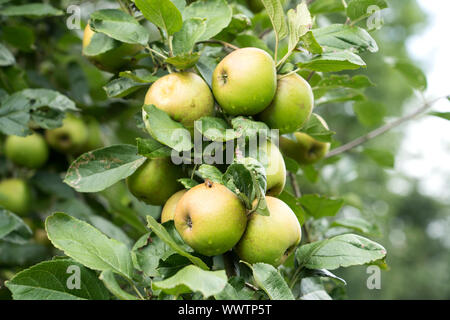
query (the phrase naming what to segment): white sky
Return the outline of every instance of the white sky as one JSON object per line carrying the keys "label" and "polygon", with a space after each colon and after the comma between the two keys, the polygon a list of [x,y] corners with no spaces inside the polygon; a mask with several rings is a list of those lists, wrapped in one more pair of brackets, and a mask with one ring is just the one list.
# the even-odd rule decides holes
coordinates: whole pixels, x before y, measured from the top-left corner
{"label": "white sky", "polygon": [[[408,176],[416,178],[420,181],[420,192],[438,198],[450,204],[450,122],[436,117],[424,116],[409,122],[403,129],[406,133],[396,164],[397,170]],[[450,10],[450,1],[436,0],[418,0],[419,4],[429,16],[429,23],[424,31],[410,40],[407,45],[412,56],[422,62],[428,78],[428,89],[425,95],[428,100],[450,94],[450,40],[450,20],[448,14]],[[442,100],[431,110],[446,112],[450,112],[450,101]],[[420,100],[411,101],[412,108],[420,106]]]}

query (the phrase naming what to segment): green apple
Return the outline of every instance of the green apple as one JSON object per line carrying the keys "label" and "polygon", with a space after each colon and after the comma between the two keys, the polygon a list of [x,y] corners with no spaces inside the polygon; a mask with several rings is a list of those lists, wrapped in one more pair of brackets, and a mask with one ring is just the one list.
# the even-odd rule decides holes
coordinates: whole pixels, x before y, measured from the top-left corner
{"label": "green apple", "polygon": [[91,117],[85,117],[83,120],[86,125],[88,132],[88,138],[86,143],[83,147],[82,153],[86,152],[100,148],[104,146],[101,129],[99,123],[95,118]]}
{"label": "green apple", "polygon": [[0,205],[6,209],[12,212],[22,216],[26,215],[30,210],[32,199],[32,195],[31,190],[29,186],[25,180],[21,179],[7,179],[0,182]]}
{"label": "green apple", "polygon": [[[304,165],[308,165],[313,164],[320,160],[324,158],[330,148],[330,143],[322,142],[315,139],[309,135],[305,133],[299,132],[294,132],[294,140],[286,137],[280,137],[280,148],[283,154],[295,160],[300,164]],[[322,117],[318,116],[317,117],[328,130],[328,126]]]}
{"label": "green apple", "polygon": [[162,205],[176,192],[182,188],[182,185],[176,180],[183,177],[183,173],[181,167],[173,164],[170,158],[160,158],[156,159],[149,159],[134,172],[131,176],[127,178],[127,184],[130,191],[134,196],[148,204],[153,205]]}
{"label": "green apple", "polygon": [[207,256],[212,256],[224,253],[231,249],[238,242],[245,230],[247,221],[245,206],[235,194],[223,185],[208,180],[203,184],[197,185],[186,192],[180,200],[177,206],[174,219],[176,228],[183,240],[197,252]]}
{"label": "green apple", "polygon": [[210,89],[204,80],[196,74],[191,72],[180,72],[168,74],[164,76],[151,85],[145,97],[145,104],[148,105],[152,104],[158,108],[166,112],[172,119],[181,123],[188,129],[192,129],[194,125],[194,121],[204,116],[209,116],[213,115],[214,109],[214,99]]}
{"label": "green apple", "polygon": [[235,248],[236,252],[241,259],[251,264],[261,262],[277,266],[283,263],[295,249],[300,242],[301,238],[301,228],[297,218],[293,211],[281,200],[267,195],[266,200],[270,215],[266,216],[261,215],[256,212],[252,213],[249,218],[246,231]]}
{"label": "green apple", "polygon": [[278,80],[277,89],[275,96],[271,104],[262,113],[257,116],[258,119],[266,123],[270,128],[279,130],[281,134],[291,133],[300,129],[308,120],[312,112],[314,104],[314,96],[309,83],[296,73],[295,73],[288,76],[282,77]]}
{"label": "green apple", "polygon": [[266,194],[274,196],[278,195],[283,191],[286,181],[286,169],[284,159],[280,151],[276,145],[269,141],[263,145],[258,148],[258,154],[257,158],[265,168],[266,172],[267,184],[267,189]]}
{"label": "green apple", "polygon": [[249,47],[236,50],[229,54],[218,64],[213,73],[212,85],[213,93],[217,101],[224,111],[229,114],[234,116],[239,115],[254,115],[259,113],[265,109],[270,103],[274,97],[277,85],[276,67],[272,58],[268,53],[261,49]]}
{"label": "green apple", "polygon": [[164,206],[161,213],[161,223],[163,223],[174,219],[176,206],[181,198],[187,191],[186,188],[185,190],[181,190],[172,195],[167,201]]}
{"label": "green apple", "polygon": [[[142,50],[142,46],[137,44],[122,43],[114,48],[99,55],[95,56],[87,56],[88,59],[101,70],[113,73],[119,71],[130,64],[131,60],[126,57],[131,57],[135,55]],[[89,23],[85,26],[83,38],[82,45],[83,50],[90,44],[95,33],[90,27]]]}
{"label": "green apple", "polygon": [[71,114],[67,114],[62,126],[58,128],[47,130],[45,134],[48,143],[51,147],[60,152],[70,154],[76,154],[82,151],[84,147],[88,141],[89,135],[89,131],[86,125],[82,119],[78,118]]}
{"label": "green apple", "polygon": [[264,6],[261,0],[247,0],[247,2],[248,6],[253,13],[257,13],[263,10],[264,8]]}
{"label": "green apple", "polygon": [[42,136],[36,133],[34,133],[25,137],[15,136],[7,136],[5,143],[5,153],[6,157],[10,159],[14,163],[18,165],[26,167],[32,169],[36,169],[42,167],[46,162],[48,160],[49,152],[47,144]]}

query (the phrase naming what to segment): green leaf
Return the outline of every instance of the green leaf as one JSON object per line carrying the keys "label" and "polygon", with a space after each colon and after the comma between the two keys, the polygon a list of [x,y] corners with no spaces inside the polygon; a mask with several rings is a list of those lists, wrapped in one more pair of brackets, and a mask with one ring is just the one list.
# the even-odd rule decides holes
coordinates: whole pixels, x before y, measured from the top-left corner
{"label": "green leaf", "polygon": [[139,83],[132,80],[128,78],[119,78],[111,81],[106,84],[103,88],[109,98],[121,98],[127,96],[140,89],[144,87],[148,87],[148,84]]}
{"label": "green leaf", "polygon": [[368,127],[374,127],[379,125],[383,123],[384,117],[386,113],[386,107],[382,103],[371,101],[361,101],[354,104],[353,107],[354,110],[360,123]]}
{"label": "green leaf", "polygon": [[312,59],[308,61],[300,62],[296,63],[298,67],[314,71],[325,72],[336,72],[346,70],[351,70],[358,69],[362,67],[366,67],[365,62],[359,56],[354,53],[350,51],[337,51],[335,52],[327,52]]}
{"label": "green leaf", "polygon": [[253,271],[253,274],[255,281],[259,287],[265,291],[271,300],[294,300],[294,297],[292,293],[287,284],[279,272],[272,266],[268,264],[262,263],[257,263],[250,266]]}
{"label": "green leaf", "polygon": [[367,76],[362,75],[358,75],[351,77],[348,75],[341,75],[333,74],[328,77],[321,80],[313,87],[314,95],[315,99],[318,99],[327,94],[330,90],[343,88],[362,89],[367,87],[374,86]]}
{"label": "green leaf", "polygon": [[203,164],[199,167],[198,171],[201,176],[204,180],[208,179],[214,182],[221,184],[223,184],[222,177],[222,172],[217,168],[211,165]]}
{"label": "green leaf", "polygon": [[119,76],[122,78],[128,78],[138,83],[149,84],[154,82],[159,79],[159,76],[156,76],[146,69],[135,69],[137,70],[119,72]]}
{"label": "green leaf", "polygon": [[388,6],[385,0],[351,0],[348,4],[346,11],[347,16],[354,22],[359,21],[368,17],[373,14],[373,11],[369,10],[371,6],[376,6],[380,10],[387,8]]}
{"label": "green leaf", "polygon": [[205,116],[196,121],[194,125],[196,130],[209,140],[223,142],[235,139],[236,135],[234,131],[229,127],[226,121],[221,118]]}
{"label": "green leaf", "polygon": [[79,220],[64,213],[55,213],[46,219],[45,225],[48,236],[54,246],[63,251],[66,255],[70,257],[91,269],[102,271],[111,270],[123,276],[128,279],[132,279],[134,272],[130,252],[126,245],[114,239],[110,239],[94,227],[83,221]]}
{"label": "green leaf", "polygon": [[389,151],[385,150],[375,149],[364,148],[363,153],[373,160],[378,164],[383,167],[392,168],[394,168],[395,162],[395,157],[393,153]]}
{"label": "green leaf", "polygon": [[176,180],[181,183],[186,189],[190,189],[194,187],[199,184],[198,182],[192,179],[188,178],[183,178]]}
{"label": "green leaf", "polygon": [[328,278],[333,279],[342,283],[342,284],[346,285],[346,281],[344,279],[337,276],[329,271],[325,269],[312,269],[314,270],[308,269],[303,269],[301,273],[301,277],[303,278],[314,277]]}
{"label": "green leaf", "polygon": [[192,265],[189,265],[180,270],[173,276],[165,280],[152,282],[152,290],[161,290],[166,293],[177,296],[184,293],[195,292],[199,292],[203,294],[204,299],[217,294],[223,290],[227,283],[227,277],[224,270],[214,271],[206,271]]}
{"label": "green leaf", "polygon": [[306,178],[309,181],[316,184],[319,178],[319,171],[313,166],[315,165],[308,165],[306,166],[302,166],[301,169],[303,174]]}
{"label": "green leaf", "polygon": [[270,54],[274,54],[272,52],[265,42],[257,37],[253,35],[247,34],[240,34],[234,39],[233,43],[237,45],[238,47],[242,48],[249,47],[253,47],[261,49],[265,51]]}
{"label": "green leaf", "polygon": [[429,115],[438,117],[448,120],[450,120],[450,112],[431,112],[427,114]]}
{"label": "green leaf", "polygon": [[206,25],[205,21],[199,18],[192,18],[183,22],[181,30],[174,34],[173,41],[173,51],[175,56],[184,54],[191,53],[194,47],[196,42],[199,40],[206,29]]}
{"label": "green leaf", "polygon": [[296,216],[301,226],[302,225],[303,225],[306,219],[306,213],[302,207],[300,202],[299,201],[296,197],[285,190],[283,190],[283,192],[279,195],[277,197],[284,202],[292,209]]}
{"label": "green leaf", "polygon": [[145,162],[146,158],[137,154],[137,147],[130,145],[114,145],[108,147],[91,151],[82,155],[72,163],[67,172],[64,182],[80,192],[97,192],[105,189],[119,181],[126,178],[132,174]]}
{"label": "green leaf", "polygon": [[173,150],[168,147],[160,143],[154,139],[152,138],[147,138],[145,139],[141,138],[137,138],[136,141],[137,141],[138,153],[141,155],[151,159],[152,158],[156,158],[167,157],[171,156],[172,151]]}
{"label": "green leaf", "polygon": [[11,45],[17,48],[22,51],[30,52],[34,43],[35,39],[35,35],[34,34],[33,29],[25,26],[5,26],[2,31],[3,35],[3,39]]}
{"label": "green leaf", "polygon": [[145,18],[154,24],[161,29],[165,30],[166,34],[170,36],[181,29],[183,23],[182,16],[180,12],[176,6],[169,0],[135,0],[134,2],[138,8],[143,14]]}
{"label": "green leaf", "polygon": [[[12,293],[14,300],[109,300],[109,293],[93,271],[86,268],[82,265],[70,259],[57,259],[55,260],[42,262],[18,273],[9,281],[5,284]],[[75,284],[75,281],[70,278],[78,275],[80,282],[80,288],[73,288],[69,286]]]}
{"label": "green leaf", "polygon": [[120,43],[112,38],[111,38],[105,34],[97,32],[95,32],[91,39],[91,40],[87,46],[82,49],[83,56],[84,55],[89,56],[97,56],[113,49],[119,46],[121,44]]}
{"label": "green leaf", "polygon": [[28,125],[30,118],[29,110],[31,109],[30,101],[23,96],[18,94],[14,94],[7,97],[2,101],[0,111],[0,131],[7,135],[27,136],[30,132]]}
{"label": "green leaf", "polygon": [[113,272],[110,270],[106,270],[101,273],[99,278],[110,292],[119,299],[122,300],[137,300],[139,299],[135,296],[123,290],[118,283]]}
{"label": "green leaf", "polygon": [[[350,88],[334,88],[336,89],[322,90],[326,93],[316,100],[316,106],[318,106],[333,103],[349,101],[362,101],[366,100],[366,97],[361,90]],[[318,91],[314,91],[315,94]],[[321,94],[323,93],[319,93],[319,95]]]}
{"label": "green leaf", "polygon": [[305,35],[309,30],[312,26],[312,19],[305,1],[303,1],[296,8],[296,10],[291,9],[287,12],[287,16],[289,33],[288,52],[292,52],[296,48],[301,37]]}
{"label": "green leaf", "polygon": [[66,111],[79,111],[74,102],[66,96],[62,94],[57,91],[48,89],[26,89],[12,95],[17,95],[21,96],[25,98],[29,101],[30,105],[30,109],[35,110],[42,107],[48,107],[52,109],[65,112]]}
{"label": "green leaf", "polygon": [[171,119],[167,113],[157,108],[153,105],[143,105],[143,114],[145,126],[150,135],[159,142],[179,152],[184,151],[188,151],[192,149],[191,136],[189,132],[182,124]]}
{"label": "green leaf", "polygon": [[415,64],[403,61],[398,61],[394,63],[393,67],[403,75],[403,76],[413,88],[424,92],[427,88],[427,80],[426,76],[422,70]]}
{"label": "green leaf", "polygon": [[383,259],[386,255],[386,250],[379,244],[360,236],[352,234],[344,234],[328,239],[304,245],[298,248],[295,255],[297,261],[300,266],[310,269],[326,269],[333,270],[342,267],[346,267],[371,263],[378,260]]}
{"label": "green leaf", "polygon": [[232,128],[236,131],[236,137],[252,137],[256,135],[259,131],[265,132],[269,132],[269,127],[263,122],[251,120],[240,116],[239,117],[233,118],[231,121]]}
{"label": "green leaf", "polygon": [[225,287],[220,293],[215,295],[215,300],[251,300],[254,294],[254,292],[250,289],[245,286],[245,279],[241,277],[231,277]]}
{"label": "green leaf", "polygon": [[362,218],[356,217],[351,217],[347,218],[341,218],[332,222],[331,227],[341,227],[353,230],[364,235],[369,236],[380,236],[381,232],[378,227],[378,226]]}
{"label": "green leaf", "polygon": [[23,220],[13,213],[0,207],[0,239],[2,240],[19,244],[23,244],[30,239],[32,235],[32,231],[28,226]]}
{"label": "green leaf", "polygon": [[302,300],[331,300],[333,299],[329,296],[320,280],[316,279],[309,277],[311,278],[303,278],[301,282],[300,289],[300,293],[301,295],[299,299]]}
{"label": "green leaf", "polygon": [[275,32],[277,35],[279,41],[286,37],[288,34],[288,27],[282,6],[280,0],[261,0],[261,1],[266,9],[267,14],[270,19]]}
{"label": "green leaf", "polygon": [[191,68],[197,63],[200,57],[200,55],[197,51],[193,53],[189,53],[167,58],[165,62],[170,64],[180,70],[183,70]]}
{"label": "green leaf", "polygon": [[149,34],[147,30],[137,22],[137,20],[131,16],[120,10],[114,9],[104,9],[92,13],[90,17],[90,27],[96,32],[104,33],[110,37],[119,41],[132,44],[140,44],[145,46],[149,40]]}
{"label": "green leaf", "polygon": [[307,50],[313,54],[321,54],[323,53],[323,49],[320,44],[316,40],[312,31],[308,31],[308,32],[301,36],[300,39],[302,46]]}
{"label": "green leaf", "polygon": [[343,4],[342,0],[315,0],[310,4],[309,9],[311,13],[311,14],[316,15],[326,13],[332,13],[336,12],[345,11],[345,8]]}
{"label": "green leaf", "polygon": [[147,216],[148,227],[163,241],[168,245],[176,252],[180,255],[185,257],[189,259],[192,263],[204,270],[209,270],[209,268],[201,259],[190,254],[185,251],[173,238],[164,227],[164,226],[160,224],[151,216]]}
{"label": "green leaf", "polygon": [[0,42],[0,66],[2,67],[12,65],[16,63],[15,59],[11,52],[2,44]]}
{"label": "green leaf", "polygon": [[64,14],[64,12],[51,6],[52,5],[41,3],[31,3],[27,4],[10,6],[0,10],[0,15],[11,16],[22,16],[33,17],[37,18],[51,16],[60,16]]}
{"label": "green leaf", "polygon": [[154,237],[154,234],[148,233],[144,235],[137,241],[132,250],[132,256],[133,262],[135,266],[139,271],[143,272],[145,276],[149,277],[153,277],[160,276],[158,269],[159,264],[160,260],[165,260],[171,255],[175,253],[167,244],[158,237]]}
{"label": "green leaf", "polygon": [[331,142],[332,140],[332,136],[336,133],[334,132],[329,130],[325,125],[319,116],[314,113],[312,113],[308,121],[302,129],[301,131],[309,135],[315,139],[322,142]]}
{"label": "green leaf", "polygon": [[230,24],[232,17],[232,10],[225,0],[199,0],[188,5],[183,12],[183,20],[185,21],[192,18],[196,18],[205,19],[206,27],[205,31],[198,39],[198,41],[202,41],[207,40],[215,36],[226,27]]}
{"label": "green leaf", "polygon": [[332,52],[338,50],[349,50],[358,52],[369,51],[373,53],[378,51],[378,47],[375,41],[366,30],[355,26],[350,26],[342,24],[333,24],[325,27],[314,29],[312,31],[318,43],[324,48],[326,52]]}
{"label": "green leaf", "polygon": [[32,264],[37,263],[43,260],[51,258],[49,252],[48,247],[40,244],[29,242],[20,244],[11,242],[0,241],[0,265],[3,267],[11,267],[16,268],[19,266],[28,266]]}
{"label": "green leaf", "polygon": [[344,204],[344,199],[339,199],[329,198],[325,196],[321,196],[316,194],[307,194],[298,199],[298,200],[303,207],[307,214],[317,219],[329,216],[335,216],[339,211]]}

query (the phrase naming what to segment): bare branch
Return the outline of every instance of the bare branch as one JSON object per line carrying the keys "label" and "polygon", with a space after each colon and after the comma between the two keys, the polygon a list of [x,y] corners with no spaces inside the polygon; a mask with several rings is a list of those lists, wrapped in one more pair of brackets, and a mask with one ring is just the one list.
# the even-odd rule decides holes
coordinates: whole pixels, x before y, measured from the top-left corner
{"label": "bare branch", "polygon": [[434,99],[434,100],[427,102],[421,107],[412,113],[398,119],[392,122],[378,128],[352,141],[330,151],[324,158],[329,158],[343,153],[348,151],[366,142],[373,139],[402,124],[410,120],[423,113],[429,109],[438,101],[447,97],[445,96]]}

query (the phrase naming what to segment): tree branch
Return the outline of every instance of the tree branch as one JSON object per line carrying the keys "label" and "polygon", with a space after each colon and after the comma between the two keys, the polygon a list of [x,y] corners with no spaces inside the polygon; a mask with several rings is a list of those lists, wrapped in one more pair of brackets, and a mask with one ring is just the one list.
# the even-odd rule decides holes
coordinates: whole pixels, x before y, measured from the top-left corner
{"label": "tree branch", "polygon": [[301,197],[301,192],[298,184],[296,180],[295,175],[291,172],[289,172],[289,176],[291,183],[292,186],[294,190],[294,193],[297,198]]}
{"label": "tree branch", "polygon": [[400,118],[392,122],[378,128],[352,141],[330,151],[324,158],[329,158],[343,153],[348,151],[366,142],[373,139],[402,124],[410,120],[423,113],[429,109],[438,101],[447,97],[445,96],[434,99],[434,100],[427,102],[420,108],[410,114]]}
{"label": "tree branch", "polygon": [[218,40],[203,40],[205,41],[200,41],[196,43],[212,43],[219,44],[225,47],[232,48],[230,49],[236,50],[240,49],[240,48],[230,43],[224,41]]}

